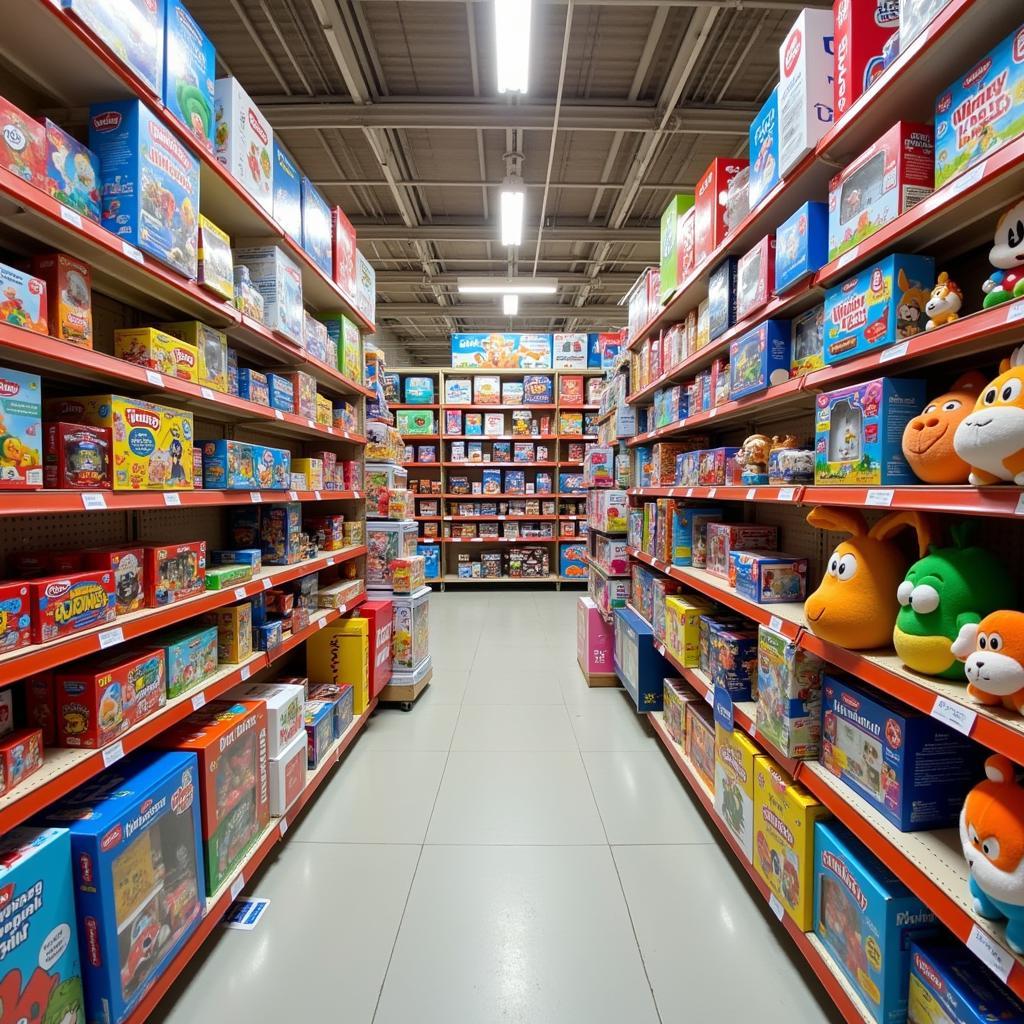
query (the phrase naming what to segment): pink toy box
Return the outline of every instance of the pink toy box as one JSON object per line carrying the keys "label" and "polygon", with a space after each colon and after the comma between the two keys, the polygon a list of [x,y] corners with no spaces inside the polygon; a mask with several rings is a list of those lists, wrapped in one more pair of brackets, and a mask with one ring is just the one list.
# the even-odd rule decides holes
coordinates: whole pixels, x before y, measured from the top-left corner
{"label": "pink toy box", "polygon": [[871,87],[883,70],[883,49],[888,39],[899,30],[900,8],[898,0],[836,0],[834,7],[834,39],[835,71],[833,84],[834,120],[838,121],[858,98]]}
{"label": "pink toy box", "polygon": [[604,621],[594,601],[589,596],[583,595],[578,598],[577,607],[577,643],[578,663],[589,685],[618,685],[613,668],[613,644],[612,627]]}
{"label": "pink toy box", "polygon": [[717,157],[713,160],[696,185],[694,213],[694,266],[700,266],[714,252],[735,225],[727,223],[725,199],[729,182],[748,166],[749,160]]}
{"label": "pink toy box", "polygon": [[737,319],[742,319],[766,305],[771,297],[775,274],[776,241],[774,235],[769,235],[762,238],[752,249],[739,259],[737,267],[736,301],[737,307],[736,311]]}
{"label": "pink toy box", "polygon": [[778,549],[777,530],[775,526],[752,524],[733,524],[717,522],[708,522],[706,531],[707,557],[706,570],[710,573],[729,580],[731,585],[735,585],[734,570],[730,554],[735,549],[768,551]]}

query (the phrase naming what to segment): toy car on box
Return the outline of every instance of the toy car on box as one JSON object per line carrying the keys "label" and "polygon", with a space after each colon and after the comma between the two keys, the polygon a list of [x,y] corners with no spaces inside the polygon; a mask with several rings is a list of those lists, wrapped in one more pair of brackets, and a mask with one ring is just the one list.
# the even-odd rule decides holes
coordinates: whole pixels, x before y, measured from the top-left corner
{"label": "toy car on box", "polygon": [[48,488],[99,490],[111,489],[111,433],[108,428],[66,423],[46,423],[43,459],[44,485]]}
{"label": "toy car on box", "polygon": [[152,608],[162,607],[205,592],[206,558],[206,541],[194,541],[179,544],[163,545],[148,545],[144,547],[145,583],[146,606]]}
{"label": "toy car on box", "polygon": [[114,574],[109,571],[88,571],[30,581],[32,629],[33,643],[43,643],[112,621],[116,614],[116,598]]}
{"label": "toy car on box", "polygon": [[172,334],[153,328],[117,329],[114,334],[116,356],[127,361],[191,383],[198,383],[199,369],[199,357],[197,347]]}
{"label": "toy car on box", "polygon": [[91,274],[88,264],[58,252],[35,255],[32,261],[32,273],[45,282],[46,286],[48,331],[53,337],[66,342],[88,348],[93,348],[92,302],[91,295]]}

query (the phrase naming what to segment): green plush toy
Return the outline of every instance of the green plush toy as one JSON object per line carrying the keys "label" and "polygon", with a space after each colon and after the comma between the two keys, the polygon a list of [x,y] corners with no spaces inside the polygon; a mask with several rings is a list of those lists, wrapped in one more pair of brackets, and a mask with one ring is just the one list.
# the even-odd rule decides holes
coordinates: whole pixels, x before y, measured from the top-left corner
{"label": "green plush toy", "polygon": [[893,634],[893,642],[898,655],[908,667],[923,674],[958,680],[964,680],[964,665],[950,652],[962,626],[980,622],[983,617],[996,610],[1016,607],[1016,589],[1005,566],[990,551],[970,544],[974,523],[965,522],[952,527],[953,546],[946,548],[929,547],[929,553],[911,566],[896,593],[900,606]]}

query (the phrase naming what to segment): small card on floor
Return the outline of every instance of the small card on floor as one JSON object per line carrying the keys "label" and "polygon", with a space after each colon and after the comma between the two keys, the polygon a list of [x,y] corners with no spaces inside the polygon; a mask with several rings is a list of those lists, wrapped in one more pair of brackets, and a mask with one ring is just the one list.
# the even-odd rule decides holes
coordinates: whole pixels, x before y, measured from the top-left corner
{"label": "small card on floor", "polygon": [[242,930],[254,930],[272,901],[268,899],[249,897],[236,900],[229,908],[224,917],[222,923],[225,927]]}

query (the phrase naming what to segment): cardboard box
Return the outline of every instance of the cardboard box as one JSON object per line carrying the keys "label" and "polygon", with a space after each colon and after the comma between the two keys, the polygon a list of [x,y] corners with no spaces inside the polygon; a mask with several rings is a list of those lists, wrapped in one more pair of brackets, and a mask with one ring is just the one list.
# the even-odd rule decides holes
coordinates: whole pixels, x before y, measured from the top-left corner
{"label": "cardboard box", "polygon": [[131,0],[127,8],[113,5],[106,0],[63,0],[63,9],[72,15],[84,25],[128,68],[144,83],[155,96],[160,96],[163,79],[165,15],[164,0]]}
{"label": "cardboard box", "polygon": [[163,102],[168,111],[184,125],[203,149],[212,153],[213,146],[216,66],[216,54],[212,43],[180,0],[166,0],[165,47],[163,86]]}
{"label": "cardboard box", "polygon": [[302,247],[327,277],[331,278],[333,273],[332,228],[332,216],[331,209],[322,195],[308,178],[303,176],[301,183],[302,221]]}
{"label": "cardboard box", "polygon": [[197,347],[172,334],[150,327],[139,328],[120,329],[114,331],[115,355],[124,360],[194,384],[198,383],[198,367],[199,359]]}
{"label": "cardboard box", "polygon": [[198,232],[198,283],[209,291],[230,302],[234,300],[234,280],[233,261],[229,236],[205,216],[200,213]]}
{"label": "cardboard box", "polygon": [[152,608],[163,607],[205,592],[206,558],[206,541],[194,541],[177,544],[144,546],[145,584],[146,607]]}
{"label": "cardboard box", "polygon": [[777,228],[776,237],[774,276],[774,292],[779,295],[815,272],[828,261],[828,204],[817,202],[807,202]]}
{"label": "cardboard box", "polygon": [[32,273],[46,284],[46,322],[50,335],[62,341],[88,348],[93,348],[93,333],[91,287],[91,272],[87,264],[63,253],[55,252],[35,255],[32,260]]}
{"label": "cardboard box", "polygon": [[296,264],[278,246],[236,248],[232,253],[236,269],[240,265],[248,267],[252,285],[263,296],[264,308],[263,321],[267,327],[301,346],[303,335],[303,300],[301,272]]}
{"label": "cardboard box", "polygon": [[833,101],[835,121],[839,121],[855,101],[873,85],[884,69],[883,50],[887,42],[899,29],[900,12],[898,0],[836,0],[834,7],[834,47],[835,63]]}
{"label": "cardboard box", "polygon": [[47,144],[45,128],[40,122],[30,117],[9,101],[0,96],[0,166],[24,181],[42,190],[47,191],[46,167],[47,161]]}
{"label": "cardboard box", "polygon": [[660,302],[664,303],[683,280],[679,273],[682,263],[680,256],[680,224],[686,214],[694,205],[694,195],[675,195],[662,214],[660,244],[661,259],[660,268]]}
{"label": "cardboard box", "polygon": [[776,631],[761,624],[758,628],[758,674],[756,724],[758,732],[785,756],[800,759],[817,758],[820,747],[822,661]]}
{"label": "cardboard box", "polygon": [[223,332],[198,321],[185,321],[158,325],[159,329],[195,347],[197,354],[197,383],[207,386],[222,393],[226,393],[228,389],[228,358],[227,337]]}
{"label": "cardboard box", "polygon": [[234,77],[217,79],[215,86],[215,116],[214,145],[216,158],[269,214],[273,215],[274,169],[274,136],[272,127]]}
{"label": "cardboard box", "polygon": [[763,238],[750,250],[738,260],[736,275],[736,317],[742,320],[763,307],[771,299],[775,273],[776,240],[774,236],[768,235]]}
{"label": "cardboard box", "polygon": [[779,49],[779,76],[778,97],[780,133],[779,142],[779,171],[783,177],[809,153],[829,129],[833,120],[833,99],[834,47],[833,14],[831,10],[806,9],[801,11]]}
{"label": "cardboard box", "polygon": [[717,721],[715,727],[715,760],[714,805],[719,816],[740,847],[748,862],[753,862],[754,793],[754,762],[760,750],[740,729],[727,730]]}
{"label": "cardboard box", "polygon": [[294,737],[280,755],[269,760],[270,786],[270,813],[276,817],[282,817],[304,790],[307,779],[307,737],[304,729]]}
{"label": "cardboard box", "polygon": [[333,278],[345,296],[352,302],[356,302],[359,285],[359,266],[356,230],[340,207],[334,207],[332,213],[334,254],[333,263]]}
{"label": "cardboard box", "polygon": [[727,192],[729,182],[750,163],[746,159],[715,158],[699,180],[695,189],[694,240],[694,266],[701,266],[724,240],[730,227],[736,227],[727,223],[724,198]]}
{"label": "cardboard box", "polygon": [[730,344],[730,398],[735,399],[764,390],[771,386],[783,383],[790,378],[791,354],[790,324],[786,321],[768,320]]}
{"label": "cardboard box", "polygon": [[749,153],[751,160],[748,187],[749,210],[754,210],[772,191],[780,180],[779,165],[779,131],[778,88],[776,86],[751,124],[749,131]]}

